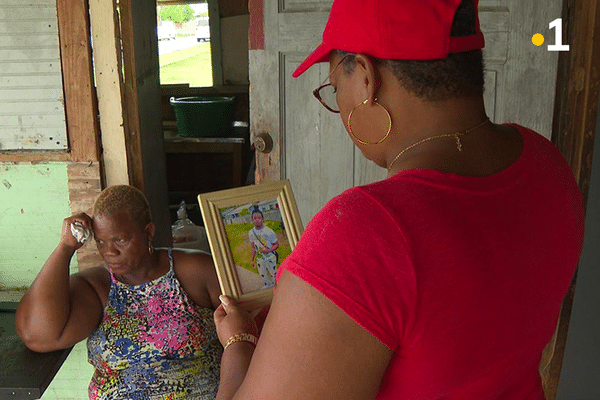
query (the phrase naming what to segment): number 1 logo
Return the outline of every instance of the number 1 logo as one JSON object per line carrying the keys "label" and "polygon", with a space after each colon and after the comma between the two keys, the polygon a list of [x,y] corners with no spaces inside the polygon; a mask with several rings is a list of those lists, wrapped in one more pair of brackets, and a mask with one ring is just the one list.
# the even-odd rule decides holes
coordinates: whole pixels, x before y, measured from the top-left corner
{"label": "number 1 logo", "polygon": [[[555,44],[548,46],[547,51],[569,51],[569,45],[564,45],[562,42],[562,18],[557,18],[549,24],[549,29],[555,29]],[[545,39],[543,35],[539,33],[537,33],[532,36],[532,43],[536,46],[540,46],[544,43]]]}
{"label": "number 1 logo", "polygon": [[569,51],[569,45],[562,44],[562,18],[557,18],[549,24],[549,29],[555,29],[555,43],[557,44],[552,45],[548,45],[548,51]]}

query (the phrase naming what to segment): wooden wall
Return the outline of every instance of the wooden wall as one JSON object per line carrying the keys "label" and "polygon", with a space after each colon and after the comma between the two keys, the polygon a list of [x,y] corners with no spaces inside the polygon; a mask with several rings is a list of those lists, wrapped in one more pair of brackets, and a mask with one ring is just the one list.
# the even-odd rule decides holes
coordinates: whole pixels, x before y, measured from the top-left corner
{"label": "wooden wall", "polygon": [[[87,0],[34,0],[26,2],[7,0],[0,5],[0,145],[0,203],[2,208],[0,219],[0,288],[28,286],[60,238],[62,220],[73,212],[89,209],[101,186],[96,104],[92,73]],[[93,246],[86,246],[72,263],[74,268],[96,264]]]}

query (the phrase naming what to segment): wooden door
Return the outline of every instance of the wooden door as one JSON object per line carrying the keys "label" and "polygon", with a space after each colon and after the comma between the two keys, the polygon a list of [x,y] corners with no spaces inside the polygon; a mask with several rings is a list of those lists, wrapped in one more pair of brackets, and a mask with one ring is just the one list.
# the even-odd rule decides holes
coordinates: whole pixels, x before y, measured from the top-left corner
{"label": "wooden door", "polygon": [[[320,42],[331,4],[330,0],[251,0],[250,56],[250,116],[252,137],[266,132],[273,138],[273,150],[267,154],[257,152],[257,182],[284,179],[290,179],[304,225],[332,197],[350,187],[382,179],[386,172],[364,158],[349,139],[338,116],[327,111],[313,98],[312,92],[328,75],[328,63],[323,63],[311,68],[296,80],[291,77],[292,71]],[[481,25],[486,38],[484,53],[487,67],[485,101],[488,114],[494,122],[516,122],[532,128],[550,138],[551,131],[558,53],[547,51],[547,43],[554,44],[554,31],[549,29],[549,23],[561,15],[562,0],[551,0],[541,3],[517,0],[481,0],[479,5]],[[540,32],[546,39],[546,43],[538,48],[532,44],[531,36]]]}

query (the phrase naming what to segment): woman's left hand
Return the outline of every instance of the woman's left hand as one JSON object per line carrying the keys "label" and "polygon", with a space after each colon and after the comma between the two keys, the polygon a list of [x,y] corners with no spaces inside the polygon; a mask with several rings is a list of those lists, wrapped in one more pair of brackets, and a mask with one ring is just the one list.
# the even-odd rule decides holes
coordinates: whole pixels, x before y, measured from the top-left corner
{"label": "woman's left hand", "polygon": [[214,313],[214,318],[219,339],[222,345],[224,346],[229,338],[230,338],[234,335],[242,333],[248,333],[256,336],[258,331],[255,321],[248,312],[239,307],[234,300],[226,296],[220,296],[221,303]]}

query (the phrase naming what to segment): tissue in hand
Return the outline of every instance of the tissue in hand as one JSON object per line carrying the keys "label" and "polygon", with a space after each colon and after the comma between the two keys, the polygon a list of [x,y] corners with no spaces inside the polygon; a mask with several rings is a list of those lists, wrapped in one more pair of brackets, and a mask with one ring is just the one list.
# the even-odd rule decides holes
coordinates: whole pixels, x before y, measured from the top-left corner
{"label": "tissue in hand", "polygon": [[83,225],[79,222],[75,222],[71,224],[71,232],[75,239],[80,243],[85,243],[89,242],[92,238],[92,234],[91,231],[82,226]]}

